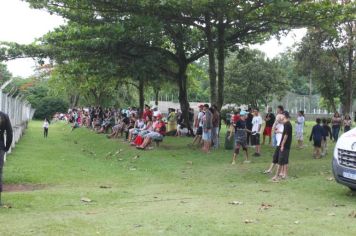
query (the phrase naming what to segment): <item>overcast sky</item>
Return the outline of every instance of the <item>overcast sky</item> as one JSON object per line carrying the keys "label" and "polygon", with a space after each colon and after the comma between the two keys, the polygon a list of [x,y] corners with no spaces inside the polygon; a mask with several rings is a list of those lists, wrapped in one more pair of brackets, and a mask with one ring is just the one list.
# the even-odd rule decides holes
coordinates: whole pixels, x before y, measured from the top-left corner
{"label": "overcast sky", "polygon": [[[53,15],[51,15],[44,11],[38,10],[30,9],[27,3],[19,0],[0,0],[0,41],[11,41],[24,44],[31,43],[36,38],[40,37],[54,28],[64,23],[63,18]],[[253,47],[264,51],[270,58],[274,57],[285,50],[296,42],[299,42],[304,35],[306,30],[304,29],[299,29],[292,32],[286,37],[282,38],[280,42],[275,39],[269,41],[262,45],[254,45]],[[25,77],[32,75],[34,70],[35,62],[31,59],[19,59],[7,62],[8,68],[13,75]]]}

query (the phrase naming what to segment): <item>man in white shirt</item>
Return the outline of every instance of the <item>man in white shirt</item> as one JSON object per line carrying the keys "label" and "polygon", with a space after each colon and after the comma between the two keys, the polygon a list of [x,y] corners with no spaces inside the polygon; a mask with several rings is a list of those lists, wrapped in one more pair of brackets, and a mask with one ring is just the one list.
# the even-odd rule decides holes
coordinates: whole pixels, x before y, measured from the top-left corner
{"label": "man in white shirt", "polygon": [[258,157],[259,156],[260,156],[261,149],[260,144],[260,135],[262,124],[262,118],[259,113],[259,109],[257,108],[253,110],[253,114],[254,116],[252,120],[252,124],[251,137],[251,142],[252,146],[255,146],[255,152],[254,156]]}
{"label": "man in white shirt", "polygon": [[203,109],[204,105],[200,104],[202,105],[199,105],[199,111],[198,115],[197,115],[195,120],[194,127],[197,128],[196,133],[196,135],[193,141],[192,145],[195,145],[197,143],[199,145],[201,145],[203,130],[203,119],[204,113]]}

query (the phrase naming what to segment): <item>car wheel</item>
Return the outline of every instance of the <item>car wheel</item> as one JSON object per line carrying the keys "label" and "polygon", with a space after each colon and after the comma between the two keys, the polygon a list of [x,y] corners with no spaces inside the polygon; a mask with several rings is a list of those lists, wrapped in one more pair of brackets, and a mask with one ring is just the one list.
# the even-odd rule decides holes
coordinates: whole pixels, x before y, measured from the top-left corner
{"label": "car wheel", "polygon": [[349,187],[351,191],[356,191],[356,188],[350,187]]}

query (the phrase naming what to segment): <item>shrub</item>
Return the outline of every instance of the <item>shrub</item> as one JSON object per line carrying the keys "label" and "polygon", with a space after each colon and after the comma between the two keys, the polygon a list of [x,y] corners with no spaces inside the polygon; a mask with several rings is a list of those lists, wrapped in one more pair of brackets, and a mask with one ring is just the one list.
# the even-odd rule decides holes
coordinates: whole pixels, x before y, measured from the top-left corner
{"label": "shrub", "polygon": [[63,113],[67,112],[68,106],[67,102],[60,98],[50,97],[44,97],[38,104],[34,115],[34,119],[43,119],[46,117],[50,119],[56,112],[63,112]]}

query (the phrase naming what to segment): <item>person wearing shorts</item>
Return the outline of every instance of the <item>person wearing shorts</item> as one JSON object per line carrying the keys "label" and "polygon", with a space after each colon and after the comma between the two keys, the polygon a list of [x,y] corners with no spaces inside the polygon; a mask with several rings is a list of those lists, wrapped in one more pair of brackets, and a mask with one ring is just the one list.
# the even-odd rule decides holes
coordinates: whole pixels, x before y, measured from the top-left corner
{"label": "person wearing shorts", "polygon": [[322,119],[318,118],[316,120],[316,125],[313,126],[312,131],[310,137],[310,141],[312,141],[313,139],[314,145],[314,150],[313,157],[318,159],[321,158],[321,150],[322,142],[323,138],[325,141],[326,137],[326,134],[323,127],[320,124]]}
{"label": "person wearing shorts", "polygon": [[262,118],[259,113],[259,109],[257,108],[256,107],[253,111],[252,127],[251,132],[251,145],[254,146],[255,146],[255,151],[254,156],[259,157],[261,152],[260,139],[260,135],[262,124]]}
{"label": "person wearing shorts", "polygon": [[274,181],[278,181],[279,179],[283,179],[287,178],[288,171],[289,157],[290,150],[292,141],[292,126],[290,122],[290,116],[288,111],[284,111],[283,113],[284,117],[283,119],[284,127],[281,144],[280,145],[280,149],[278,153],[278,166],[276,174],[272,179]]}
{"label": "person wearing shorts", "polygon": [[272,129],[273,125],[275,121],[275,117],[273,113],[272,112],[272,107],[269,107],[268,109],[268,113],[266,114],[265,119],[266,124],[263,133],[263,138],[262,145],[265,145],[265,140],[266,136],[269,137],[269,145],[271,145]]}
{"label": "person wearing shorts", "polygon": [[275,151],[272,157],[272,162],[269,168],[269,169],[264,171],[265,174],[269,174],[272,173],[273,169],[278,163],[279,156],[280,150],[280,146],[284,129],[283,118],[284,120],[284,115],[281,115],[277,118],[280,119],[276,121],[275,129],[274,134],[275,132],[276,144]]}
{"label": "person wearing shorts", "polygon": [[[233,125],[235,129],[235,135],[234,133],[235,143],[235,148],[232,161],[232,165],[236,164],[236,159],[239,153],[241,147],[245,152],[245,163],[247,163],[249,162],[248,158],[247,139],[246,116],[247,115],[245,111],[241,111],[240,114],[240,119],[235,123]],[[231,139],[232,135],[232,133],[231,131],[229,139]]]}
{"label": "person wearing shorts", "polygon": [[196,129],[197,127],[196,134],[193,140],[192,145],[199,144],[197,145],[201,145],[203,130],[203,119],[204,113],[203,111],[204,105],[199,105],[199,112],[195,120],[195,124],[194,125]]}
{"label": "person wearing shorts", "polygon": [[209,105],[207,104],[205,104],[203,109],[205,114],[203,117],[203,133],[202,138],[203,142],[203,146],[202,150],[206,153],[209,153],[210,151],[212,140],[212,114],[210,110],[209,109]]}

